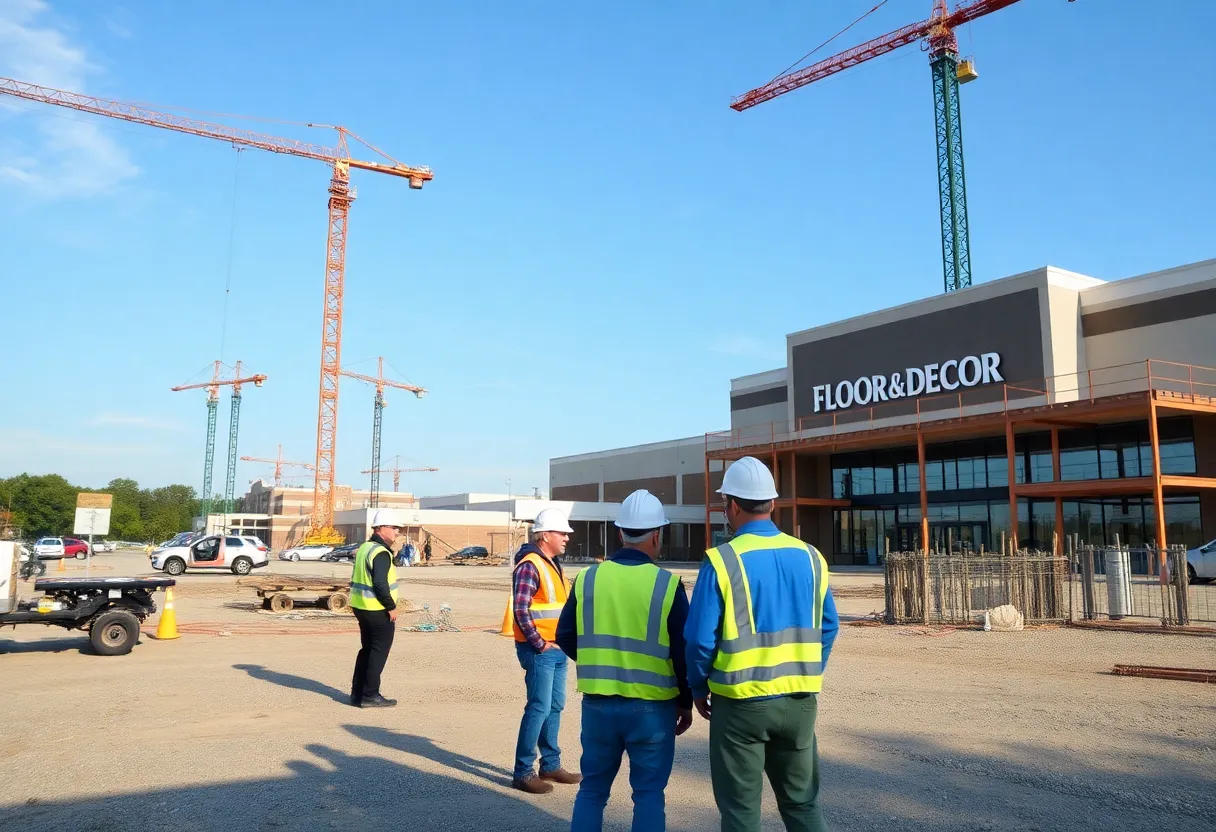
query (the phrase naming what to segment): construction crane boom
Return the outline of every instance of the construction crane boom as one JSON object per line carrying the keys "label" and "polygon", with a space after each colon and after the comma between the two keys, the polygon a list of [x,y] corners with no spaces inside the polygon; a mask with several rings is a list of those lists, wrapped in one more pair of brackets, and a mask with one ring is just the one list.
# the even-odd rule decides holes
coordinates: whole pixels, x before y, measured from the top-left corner
{"label": "construction crane boom", "polygon": [[284,460],[282,452],[282,445],[279,443],[277,458],[265,458],[250,456],[243,456],[239,458],[243,461],[255,462],[274,465],[274,483],[277,488],[282,484],[282,472],[284,466],[300,467],[306,470],[315,470],[315,465],[309,463]]}
{"label": "construction crane boom", "polygon": [[371,473],[369,492],[371,508],[378,507],[381,442],[383,411],[387,404],[384,398],[384,391],[387,386],[412,392],[420,399],[426,395],[426,389],[402,382],[397,382],[384,377],[384,358],[379,356],[377,376],[371,376],[344,370],[339,371],[343,375],[375,385],[376,394],[374,402],[371,469],[362,473]]}
{"label": "construction crane boom", "polygon": [[932,73],[939,177],[939,206],[942,231],[944,291],[951,292],[971,285],[971,265],[969,253],[969,224],[967,210],[958,85],[977,77],[969,62],[960,67],[955,28],[1012,5],[1020,0],[962,0],[951,13],[945,0],[933,0],[933,11],[929,19],[913,23],[800,69],[786,73],[732,100],[730,107],[740,112],[915,42],[922,41],[929,54]]}
{"label": "construction crane boom", "polygon": [[[93,114],[176,131],[181,133],[231,142],[236,145],[312,159],[332,164],[340,162],[351,168],[387,174],[409,179],[411,188],[421,189],[424,182],[434,179],[429,167],[404,165],[368,143],[345,127],[332,126],[339,134],[339,145],[333,148],[306,142],[264,134],[159,111],[140,105],[122,102],[46,87],[9,78],[0,78],[0,93],[36,102],[50,104]],[[388,159],[392,164],[358,160],[350,157],[346,139],[348,135]],[[311,124],[310,127],[331,127]]]}
{"label": "construction crane boom", "polygon": [[[8,78],[0,78],[0,94],[196,136],[226,141],[234,145],[321,161],[332,165],[328,205],[329,215],[324,293],[314,501],[307,538],[310,542],[341,542],[341,536],[332,528],[344,277],[348,211],[356,196],[348,178],[351,168],[406,178],[411,189],[419,189],[434,177],[429,167],[404,165],[343,126],[307,125],[334,129],[338,135],[337,146],[333,148],[245,130],[160,111],[148,107],[55,89]],[[359,160],[349,157],[348,136],[383,157],[388,163]]]}
{"label": "construction crane boom", "polygon": [[426,472],[438,472],[439,468],[426,466],[422,467],[399,467],[400,455],[395,458],[395,463],[393,467],[387,468],[374,468],[361,471],[364,474],[376,474],[378,484],[378,474],[384,472],[391,472],[393,475],[393,492],[397,493],[399,489],[400,477],[401,473]]}

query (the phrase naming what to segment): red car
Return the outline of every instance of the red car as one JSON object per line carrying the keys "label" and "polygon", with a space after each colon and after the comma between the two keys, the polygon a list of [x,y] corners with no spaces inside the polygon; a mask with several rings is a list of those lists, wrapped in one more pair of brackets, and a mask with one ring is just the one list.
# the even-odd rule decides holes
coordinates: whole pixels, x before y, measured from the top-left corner
{"label": "red car", "polygon": [[89,547],[87,542],[74,538],[63,537],[64,552],[63,557],[68,558],[85,559],[89,553]]}

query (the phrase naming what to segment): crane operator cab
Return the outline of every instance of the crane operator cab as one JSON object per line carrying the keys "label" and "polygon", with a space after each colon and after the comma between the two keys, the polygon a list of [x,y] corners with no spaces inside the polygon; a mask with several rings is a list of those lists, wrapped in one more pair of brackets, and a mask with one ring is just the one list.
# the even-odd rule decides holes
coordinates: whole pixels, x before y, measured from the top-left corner
{"label": "crane operator cab", "polygon": [[965,84],[978,78],[978,72],[976,71],[974,61],[972,57],[968,57],[961,60],[957,66],[956,75],[959,84]]}

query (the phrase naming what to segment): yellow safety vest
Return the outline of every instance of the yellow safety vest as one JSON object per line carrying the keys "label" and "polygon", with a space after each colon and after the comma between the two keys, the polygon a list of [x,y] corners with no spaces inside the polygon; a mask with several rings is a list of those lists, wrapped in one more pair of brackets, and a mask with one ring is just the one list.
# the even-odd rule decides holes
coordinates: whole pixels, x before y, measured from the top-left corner
{"label": "yellow safety vest", "polygon": [[587,694],[616,695],[645,700],[670,700],[679,696],[667,623],[679,582],[672,573],[653,564],[623,565],[609,560],[581,572],[575,577],[574,590],[577,607],[577,690]]}
{"label": "yellow safety vest", "polygon": [[[537,568],[540,578],[539,585],[530,605],[530,611],[539,634],[548,642],[555,641],[558,619],[568,597],[568,586],[558,567],[544,557],[531,551],[514,566],[515,571],[524,563],[531,563]],[[528,641],[512,615],[513,633],[515,642],[523,642]]]}
{"label": "yellow safety vest", "polygon": [[387,577],[391,595],[395,603],[399,601],[397,575],[389,550],[377,542],[367,541],[358,548],[355,555],[350,586],[349,603],[352,608],[373,611],[386,609],[375,596],[371,566],[373,558],[382,552],[389,556],[389,565]]}
{"label": "yellow safety vest", "polygon": [[[785,533],[774,537],[744,534],[705,553],[713,568],[724,604],[721,634],[708,682],[711,693],[734,699],[744,699],[798,693],[818,693],[822,687],[822,617],[828,586],[828,567],[818,550]],[[742,557],[748,552],[773,549],[797,549],[806,553],[812,567],[814,604],[811,627],[792,627],[774,632],[757,632],[751,590]]]}

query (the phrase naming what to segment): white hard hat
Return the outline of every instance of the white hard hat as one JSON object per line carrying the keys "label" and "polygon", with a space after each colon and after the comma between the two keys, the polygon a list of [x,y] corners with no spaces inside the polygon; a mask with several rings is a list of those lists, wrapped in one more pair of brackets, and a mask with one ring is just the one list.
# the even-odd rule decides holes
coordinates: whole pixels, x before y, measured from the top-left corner
{"label": "white hard hat", "polygon": [[658,529],[669,524],[659,499],[646,490],[640,489],[630,494],[623,502],[618,518],[614,524],[619,528],[637,531]]}
{"label": "white hard hat", "polygon": [[532,529],[533,532],[546,532],[573,533],[574,530],[570,527],[566,517],[563,512],[555,508],[545,508],[537,513]]}
{"label": "white hard hat", "polygon": [[398,516],[396,512],[390,509],[382,509],[377,510],[374,515],[371,526],[374,528],[386,526],[401,528],[405,525]]}
{"label": "white hard hat", "polygon": [[779,498],[772,473],[761,461],[749,456],[740,459],[731,464],[724,474],[722,484],[717,493],[746,500],[763,501]]}

